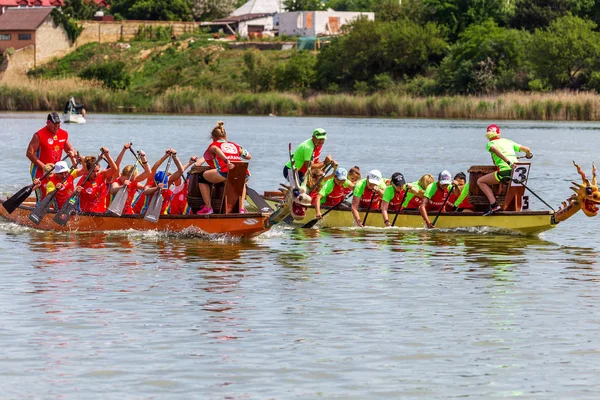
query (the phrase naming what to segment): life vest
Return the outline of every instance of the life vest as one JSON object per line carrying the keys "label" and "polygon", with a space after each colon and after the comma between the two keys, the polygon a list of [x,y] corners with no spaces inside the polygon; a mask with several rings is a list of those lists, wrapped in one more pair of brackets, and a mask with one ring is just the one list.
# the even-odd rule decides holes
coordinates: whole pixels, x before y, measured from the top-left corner
{"label": "life vest", "polygon": [[341,186],[334,183],[332,191],[328,194],[323,205],[326,206],[332,206],[336,205],[342,201],[352,190],[352,188],[344,188],[342,183]]}
{"label": "life vest", "polygon": [[[451,193],[448,202],[447,201],[446,211],[453,211],[454,209],[454,204],[458,199],[459,196],[457,196],[453,193]],[[463,199],[463,201],[455,208],[460,209],[465,209],[474,210],[473,206],[470,202],[468,196]]]}
{"label": "life vest", "polygon": [[172,195],[170,199],[170,204],[167,211],[168,214],[187,214],[188,208],[187,200],[188,188],[187,181],[181,185],[177,187],[176,186],[172,192]]}
{"label": "life vest", "polygon": [[95,181],[88,180],[83,187],[83,189],[80,194],[79,201],[79,211],[84,212],[90,212],[103,213],[107,211],[106,199],[107,195],[108,187],[106,183],[106,179],[100,173]]}
{"label": "life vest", "polygon": [[448,188],[445,190],[440,190],[439,183],[435,181],[436,190],[433,196],[429,200],[427,204],[426,211],[435,211],[440,210],[448,194]]}
{"label": "life vest", "polygon": [[[127,196],[124,208],[123,209],[122,214],[133,214],[134,212],[132,207],[133,201],[137,193],[138,182],[132,180],[126,188]],[[116,181],[119,185],[123,185],[125,183],[120,175]]]}
{"label": "life vest", "polygon": [[206,150],[204,154],[204,158],[208,165],[212,165],[220,172],[224,173],[228,173],[227,163],[219,157],[215,156],[210,150],[212,146],[219,148],[224,154],[227,159],[232,162],[241,161],[241,147],[235,143],[226,141],[218,140],[220,141],[213,141]]}
{"label": "life vest", "polygon": [[388,211],[397,211],[401,206],[402,202],[404,198],[405,191],[404,189],[399,192],[395,191],[394,193],[394,197],[390,200],[388,208]]}
{"label": "life vest", "polygon": [[62,188],[56,192],[55,198],[57,209],[61,209],[65,203],[73,193],[75,189],[74,184],[74,180],[73,175],[69,174],[69,175],[64,183],[56,175],[52,175],[48,180],[54,185],[55,189],[58,183],[63,184]]}
{"label": "life vest", "polygon": [[[59,128],[55,135],[46,128],[48,127],[44,127],[35,133],[39,139],[39,146],[35,156],[44,164],[55,163],[61,160],[64,147],[68,139],[68,133],[64,130]],[[31,176],[35,178],[40,178],[43,174],[43,170],[33,163],[31,166]]]}
{"label": "life vest", "polygon": [[[367,184],[365,187],[363,195],[360,200],[359,208],[372,210],[376,210],[380,208],[381,202],[381,196],[379,192],[370,189]],[[373,201],[371,204],[371,199],[374,194]]]}

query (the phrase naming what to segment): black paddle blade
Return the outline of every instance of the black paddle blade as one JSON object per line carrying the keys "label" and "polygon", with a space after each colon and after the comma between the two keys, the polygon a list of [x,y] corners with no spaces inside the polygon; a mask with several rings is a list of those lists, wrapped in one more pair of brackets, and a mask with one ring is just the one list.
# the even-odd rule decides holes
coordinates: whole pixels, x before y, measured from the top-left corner
{"label": "black paddle blade", "polygon": [[155,223],[158,223],[160,216],[162,206],[163,202],[163,196],[158,192],[156,192],[149,204],[144,216],[144,220]]}
{"label": "black paddle blade", "polygon": [[302,228],[309,229],[313,227],[318,223],[319,219],[317,219],[315,218],[302,226]]}
{"label": "black paddle blade", "polygon": [[71,197],[63,206],[53,219],[53,221],[57,223],[62,226],[65,226],[69,220],[71,215],[75,210],[77,199],[76,197]]}
{"label": "black paddle blade", "polygon": [[121,188],[115,196],[108,209],[111,212],[118,216],[121,216],[128,196],[127,188]]}
{"label": "black paddle blade", "polygon": [[25,186],[9,198],[2,204],[6,211],[10,214],[24,202],[29,196],[33,190],[33,185]]}
{"label": "black paddle blade", "polygon": [[47,213],[52,202],[55,197],[56,191],[52,191],[54,192],[48,194],[43,198],[29,215],[29,219],[36,224],[40,223]]}

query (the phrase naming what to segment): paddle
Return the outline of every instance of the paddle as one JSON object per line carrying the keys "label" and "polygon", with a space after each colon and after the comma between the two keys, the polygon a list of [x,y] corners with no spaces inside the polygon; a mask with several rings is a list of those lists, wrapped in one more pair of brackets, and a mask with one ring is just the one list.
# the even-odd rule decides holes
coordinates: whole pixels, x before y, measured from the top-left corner
{"label": "paddle", "polygon": [[432,224],[434,227],[441,213],[444,209],[450,196],[452,191],[454,187],[454,185],[451,185],[447,195],[444,201],[433,222],[432,223]]}
{"label": "paddle", "polygon": [[265,201],[263,197],[258,194],[255,190],[249,187],[247,187],[247,194],[259,210],[261,212],[270,212],[274,211],[272,207]]}
{"label": "paddle", "polygon": [[[10,214],[24,202],[30,195],[33,191],[34,183],[26,186],[21,189],[10,197],[2,204],[6,211]],[[41,177],[40,181],[46,179],[54,170],[49,170]],[[60,161],[64,161],[69,157],[67,155]]]}
{"label": "paddle", "polygon": [[[144,220],[155,223],[158,223],[160,216],[164,199],[161,193],[167,188],[163,188],[155,192],[149,204],[144,216]],[[167,175],[172,159],[172,155],[170,155],[165,169],[165,177],[167,177],[167,187],[168,185],[168,175]]]}
{"label": "paddle", "polygon": [[365,224],[370,210],[373,202],[374,200],[375,195],[375,191],[374,189],[370,200],[369,205],[366,211],[365,216],[363,220],[362,224],[363,228]]}
{"label": "paddle", "polygon": [[[294,190],[294,193],[299,193],[299,189],[300,185],[298,171],[295,165],[295,161],[293,158],[292,145],[290,142],[288,148],[289,152],[289,156],[292,168],[292,169],[289,173],[293,174],[294,185],[293,189],[291,186],[292,180],[289,179],[290,183],[290,190]],[[290,214],[286,216],[283,220],[286,223],[290,225],[293,223],[294,219],[292,215],[290,209]],[[312,156],[311,154],[311,159],[309,163],[309,168],[307,174],[310,172],[310,164],[312,162],[314,155],[314,150]]]}
{"label": "paddle", "polygon": [[321,182],[326,176],[329,172],[330,171],[333,164],[329,164],[325,169],[323,172],[323,175],[321,175],[307,192],[307,194],[309,194],[315,190]]}
{"label": "paddle", "polygon": [[394,226],[397,219],[399,213],[402,208],[407,196],[408,192],[408,187],[406,187],[405,190],[405,192],[401,201],[400,205],[396,211],[395,216],[394,218],[391,226],[393,227]]}
{"label": "paddle", "polygon": [[[127,200],[129,193],[129,189],[127,185],[123,185],[118,191],[115,195],[108,209],[111,212],[118,216],[121,216]],[[132,170],[129,175],[127,180],[131,181],[136,168],[137,164],[140,160],[139,151],[137,155],[129,146],[129,149],[133,154],[136,159]]]}
{"label": "paddle", "polygon": [[[332,207],[330,209],[323,213],[321,219],[322,219],[330,212],[338,208],[342,203],[353,195],[352,191],[339,202]],[[309,229],[316,225],[319,220],[319,219],[316,218],[312,220],[303,225],[301,228],[305,228]]]}
{"label": "paddle", "polygon": [[[49,193],[45,196],[28,216],[29,219],[36,224],[39,224],[48,212],[50,207],[58,192],[58,188]],[[71,175],[74,169],[78,167],[80,157],[78,155],[77,159],[77,163],[71,167],[69,171],[67,176],[62,180],[62,185],[64,185]]]}
{"label": "paddle", "polygon": [[[65,226],[68,222],[72,213],[74,212],[77,201],[81,192],[75,191],[69,198],[62,207],[57,213],[53,219],[53,221],[63,226]],[[83,181],[80,186],[84,186],[87,182],[94,171],[96,166],[98,166],[104,155],[104,151],[102,149],[101,152],[98,156],[94,164]]]}

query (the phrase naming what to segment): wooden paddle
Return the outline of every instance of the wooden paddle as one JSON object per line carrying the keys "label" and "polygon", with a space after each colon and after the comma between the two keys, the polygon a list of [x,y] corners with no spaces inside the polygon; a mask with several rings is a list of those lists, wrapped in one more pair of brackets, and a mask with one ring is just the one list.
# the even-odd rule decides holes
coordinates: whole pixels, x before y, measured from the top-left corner
{"label": "wooden paddle", "polygon": [[[43,198],[29,215],[28,218],[36,224],[40,223],[47,213],[55,197],[58,192],[57,188],[50,193],[46,193],[48,194]],[[61,181],[63,186],[67,180],[74,170],[79,164],[80,157],[78,155],[77,159],[77,163],[71,167],[69,171],[67,176]]]}
{"label": "wooden paddle", "polygon": [[247,187],[247,196],[249,197],[259,210],[261,212],[270,212],[274,211],[272,207],[265,201],[263,197],[258,194],[255,190],[249,187]]}
{"label": "wooden paddle", "polygon": [[[292,189],[291,185],[289,190],[293,190],[296,193],[300,186],[298,170],[295,165],[295,161],[293,157],[292,146],[290,142],[288,148],[289,152],[289,156],[292,168],[288,173],[293,173],[294,185]],[[293,223],[294,219],[292,215],[290,209],[290,214],[285,217],[283,221],[290,225]],[[314,150],[309,163],[309,169],[307,170],[307,174],[310,172],[310,165],[312,162],[314,155]],[[307,175],[306,177],[304,178],[308,179]],[[288,179],[291,183],[291,180]]]}
{"label": "wooden paddle", "polygon": [[[153,197],[151,199],[144,215],[144,220],[155,223],[158,223],[160,216],[164,199],[162,195],[163,190],[168,189],[163,187],[163,188],[154,193]],[[170,155],[165,169],[165,176],[167,179],[167,187],[168,185],[168,175],[167,175],[172,159],[172,155]]]}
{"label": "wooden paddle", "polygon": [[405,192],[404,194],[401,202],[400,205],[396,211],[395,216],[394,218],[391,226],[393,227],[394,226],[397,219],[399,213],[402,208],[407,196],[408,192],[408,187],[405,188]]}
{"label": "wooden paddle", "polygon": [[[343,204],[343,202],[350,198],[353,194],[352,192],[346,196],[339,202],[329,209],[324,213],[322,215],[321,219],[322,219],[330,212],[336,209],[341,205]],[[316,218],[312,220],[303,225],[301,228],[305,228],[309,229],[316,225],[319,220],[319,219]]]}
{"label": "wooden paddle", "polygon": [[[81,192],[75,191],[69,198],[62,207],[57,213],[53,219],[53,221],[63,226],[65,226],[68,222],[72,213],[74,212],[77,201]],[[101,152],[98,156],[95,163],[89,171],[87,175],[80,186],[84,186],[87,182],[94,171],[96,166],[98,165],[102,159],[104,154],[102,149]]]}
{"label": "wooden paddle", "polygon": [[[6,211],[10,214],[17,208],[30,196],[33,191],[34,183],[26,186],[21,189],[10,197],[2,204]],[[47,178],[54,170],[49,170],[40,178],[40,182],[41,181]],[[69,157],[67,155],[60,161],[64,161]]]}
{"label": "wooden paddle", "polygon": [[[108,209],[111,212],[118,216],[121,216],[127,200],[128,196],[128,186],[123,185],[115,195]],[[141,158],[138,151],[137,155],[129,146],[129,149],[135,157],[135,161],[131,172],[127,180],[131,181],[137,165]]]}
{"label": "wooden paddle", "polygon": [[434,227],[441,213],[444,209],[450,196],[452,191],[454,187],[454,185],[451,185],[447,195],[444,201],[433,222],[432,223],[432,224]]}

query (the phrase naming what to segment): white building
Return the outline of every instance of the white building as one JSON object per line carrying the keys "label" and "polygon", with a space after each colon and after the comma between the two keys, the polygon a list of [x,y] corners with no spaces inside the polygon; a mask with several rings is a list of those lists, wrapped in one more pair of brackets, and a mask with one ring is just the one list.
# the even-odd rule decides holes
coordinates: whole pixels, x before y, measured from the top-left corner
{"label": "white building", "polygon": [[327,11],[308,11],[286,12],[277,15],[279,35],[296,36],[308,36],[335,35],[340,33],[342,27],[359,18],[366,18],[369,20],[374,20],[375,16],[373,12],[345,12],[329,10]]}

